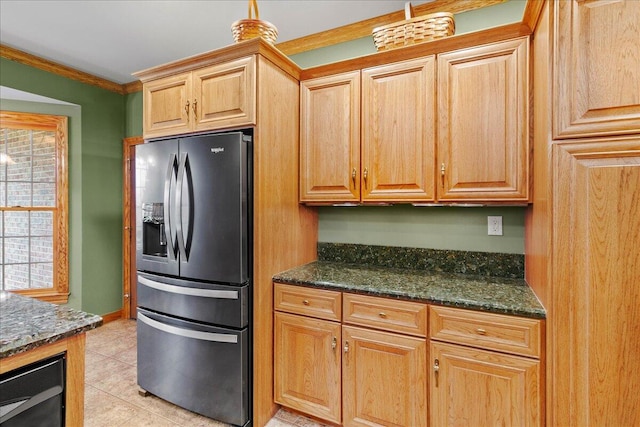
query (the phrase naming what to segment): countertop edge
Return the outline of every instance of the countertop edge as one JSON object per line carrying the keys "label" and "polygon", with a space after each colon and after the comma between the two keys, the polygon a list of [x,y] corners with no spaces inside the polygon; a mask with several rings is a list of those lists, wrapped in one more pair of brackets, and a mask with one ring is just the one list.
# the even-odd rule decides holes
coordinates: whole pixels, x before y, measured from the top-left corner
{"label": "countertop edge", "polygon": [[67,331],[48,336],[40,337],[31,341],[0,351],[0,360],[26,352],[42,346],[60,341],[66,338],[72,337],[96,328],[102,325],[103,321],[102,317],[95,315],[94,317],[88,318],[86,323],[75,327]]}

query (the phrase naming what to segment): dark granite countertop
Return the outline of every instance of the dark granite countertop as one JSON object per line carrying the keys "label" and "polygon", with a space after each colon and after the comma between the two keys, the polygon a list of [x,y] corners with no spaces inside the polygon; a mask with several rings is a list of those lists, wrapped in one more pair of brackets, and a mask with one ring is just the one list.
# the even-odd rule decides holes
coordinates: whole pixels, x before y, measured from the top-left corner
{"label": "dark granite countertop", "polygon": [[524,279],[461,274],[414,269],[395,268],[327,261],[315,261],[274,275],[273,281],[281,283],[299,285],[378,296],[420,301],[434,304],[535,318],[545,318],[546,311]]}
{"label": "dark granite countertop", "polygon": [[44,302],[36,299],[15,294],[10,292],[0,291],[0,359],[20,353],[93,329],[102,324],[102,317],[87,313],[67,307]]}

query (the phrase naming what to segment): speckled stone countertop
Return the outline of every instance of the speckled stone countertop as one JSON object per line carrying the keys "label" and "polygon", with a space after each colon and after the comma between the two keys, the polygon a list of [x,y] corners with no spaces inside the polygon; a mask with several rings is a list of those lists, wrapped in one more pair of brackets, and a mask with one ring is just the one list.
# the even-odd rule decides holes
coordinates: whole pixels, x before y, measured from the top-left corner
{"label": "speckled stone countertop", "polygon": [[[322,259],[276,274],[273,279],[275,282],[363,294],[424,302],[441,305],[535,318],[546,318],[546,311],[524,279],[474,274],[467,274],[429,269],[391,267],[359,263],[329,261]],[[320,257],[325,256],[319,251]]]}
{"label": "speckled stone countertop", "polygon": [[524,280],[495,277],[478,276],[407,269],[390,268],[322,261],[315,261],[278,274],[272,278],[275,282],[379,296],[419,301],[441,305],[536,318],[545,318],[546,312],[532,291]]}
{"label": "speckled stone countertop", "polygon": [[93,329],[102,324],[102,317],[80,311],[67,307],[44,302],[36,299],[15,294],[10,292],[0,291],[0,359],[20,353]]}

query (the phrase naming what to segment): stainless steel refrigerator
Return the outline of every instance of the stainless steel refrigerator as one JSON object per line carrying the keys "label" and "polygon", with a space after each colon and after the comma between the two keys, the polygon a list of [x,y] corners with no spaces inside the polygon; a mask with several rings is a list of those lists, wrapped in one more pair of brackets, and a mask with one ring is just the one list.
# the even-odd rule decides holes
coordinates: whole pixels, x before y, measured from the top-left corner
{"label": "stainless steel refrigerator", "polygon": [[243,131],[150,141],[136,147],[136,210],[137,300],[137,366],[138,384],[143,390],[192,411],[223,422],[243,426],[251,424],[251,254],[252,233],[251,138],[250,131]]}

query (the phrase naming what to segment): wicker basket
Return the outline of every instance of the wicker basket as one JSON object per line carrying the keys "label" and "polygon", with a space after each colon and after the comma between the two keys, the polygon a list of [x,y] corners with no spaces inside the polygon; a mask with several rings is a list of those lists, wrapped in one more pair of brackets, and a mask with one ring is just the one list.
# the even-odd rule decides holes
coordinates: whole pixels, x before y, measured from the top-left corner
{"label": "wicker basket", "polygon": [[373,32],[374,43],[378,51],[391,49],[453,35],[455,31],[455,24],[453,14],[446,12],[440,12],[417,17],[413,17],[413,9],[410,2],[405,3],[405,20],[395,23],[375,28]]}
{"label": "wicker basket", "polygon": [[[232,32],[235,42],[239,42],[250,39],[261,37],[266,41],[273,44],[277,40],[278,31],[276,27],[268,21],[260,20],[258,11],[257,0],[249,0],[248,13],[249,19],[242,19],[234,22],[231,26]],[[255,12],[255,19],[252,17]]]}

